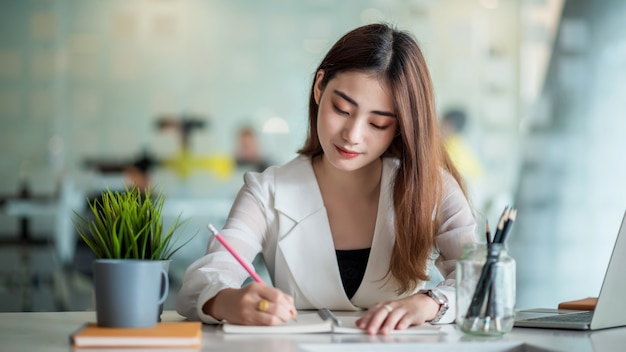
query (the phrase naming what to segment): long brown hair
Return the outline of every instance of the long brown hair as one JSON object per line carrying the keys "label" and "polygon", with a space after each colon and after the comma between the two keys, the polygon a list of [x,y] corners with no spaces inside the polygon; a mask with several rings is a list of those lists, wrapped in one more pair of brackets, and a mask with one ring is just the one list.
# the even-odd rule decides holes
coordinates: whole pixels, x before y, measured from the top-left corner
{"label": "long brown hair", "polygon": [[[370,24],[352,30],[338,40],[323,59],[316,71],[324,70],[322,88],[339,73],[350,71],[361,71],[375,74],[387,83],[394,100],[395,113],[398,118],[398,131],[384,157],[397,158],[400,162],[394,182],[393,201],[394,205],[396,238],[390,261],[389,273],[399,282],[398,294],[414,290],[420,282],[428,280],[428,261],[434,246],[434,237],[437,231],[437,214],[442,195],[442,170],[449,172],[463,188],[461,177],[452,164],[444,149],[438,126],[433,88],[425,60],[417,43],[410,34],[392,28],[385,24]],[[318,106],[315,102],[312,85],[309,103],[309,128],[307,140],[299,153],[313,157],[323,154],[317,131]]]}

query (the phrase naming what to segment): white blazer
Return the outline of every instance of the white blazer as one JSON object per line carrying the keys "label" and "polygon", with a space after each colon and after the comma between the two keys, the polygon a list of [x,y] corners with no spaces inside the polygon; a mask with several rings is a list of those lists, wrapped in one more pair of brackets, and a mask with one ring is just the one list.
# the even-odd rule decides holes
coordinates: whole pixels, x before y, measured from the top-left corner
{"label": "white blazer", "polygon": [[[244,176],[245,184],[237,197],[222,233],[243,257],[251,262],[258,253],[262,252],[274,286],[293,297],[297,309],[315,309],[324,307],[333,310],[357,310],[371,307],[380,301],[395,300],[415,293],[397,294],[398,283],[392,277],[386,276],[395,239],[393,217],[393,180],[397,167],[397,160],[384,159],[379,203],[374,235],[369,258],[362,282],[352,299],[348,298],[343,288],[328,218],[310,158],[305,156],[300,156],[280,167],[272,167],[261,173],[248,173]],[[456,181],[445,172],[444,191],[438,222],[438,232],[430,266],[435,265],[447,280],[439,284],[438,289],[447,296],[451,307],[440,322],[453,322],[455,313],[454,270],[456,260],[462,253],[464,244],[475,241],[475,222],[468,204]],[[177,311],[188,319],[214,323],[218,321],[202,312],[202,305],[226,287],[240,287],[248,275],[228,252],[216,241],[210,241],[206,255],[190,265],[185,274],[182,287],[177,297]]]}

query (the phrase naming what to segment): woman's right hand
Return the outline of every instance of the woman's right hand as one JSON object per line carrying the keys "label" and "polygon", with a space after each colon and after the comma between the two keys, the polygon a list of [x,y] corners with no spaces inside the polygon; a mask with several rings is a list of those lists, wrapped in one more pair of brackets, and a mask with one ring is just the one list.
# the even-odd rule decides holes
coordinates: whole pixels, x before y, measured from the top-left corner
{"label": "woman's right hand", "polygon": [[[296,314],[293,298],[278,289],[258,283],[252,283],[239,289],[229,288],[221,291],[204,305],[203,311],[218,320],[226,320],[231,323],[246,325],[278,325],[295,318]],[[263,300],[268,300],[267,310],[261,311],[264,305],[259,303]]]}

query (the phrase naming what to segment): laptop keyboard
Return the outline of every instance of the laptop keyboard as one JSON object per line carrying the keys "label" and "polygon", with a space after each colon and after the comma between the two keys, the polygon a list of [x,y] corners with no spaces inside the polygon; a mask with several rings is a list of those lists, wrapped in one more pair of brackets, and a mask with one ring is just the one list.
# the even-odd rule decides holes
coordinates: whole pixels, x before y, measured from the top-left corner
{"label": "laptop keyboard", "polygon": [[594,311],[585,311],[585,312],[565,314],[560,314],[552,316],[543,317],[527,319],[527,321],[539,321],[562,322],[590,322]]}

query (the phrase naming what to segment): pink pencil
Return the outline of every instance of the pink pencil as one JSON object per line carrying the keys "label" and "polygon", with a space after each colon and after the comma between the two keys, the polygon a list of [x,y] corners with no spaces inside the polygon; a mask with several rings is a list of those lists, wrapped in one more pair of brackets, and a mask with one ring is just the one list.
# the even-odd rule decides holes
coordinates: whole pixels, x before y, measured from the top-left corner
{"label": "pink pencil", "polygon": [[209,224],[208,227],[215,237],[231,254],[243,267],[256,282],[263,284],[266,284],[262,279],[254,270],[249,264],[244,261],[239,254],[235,251],[221,234],[217,230],[212,224]]}

